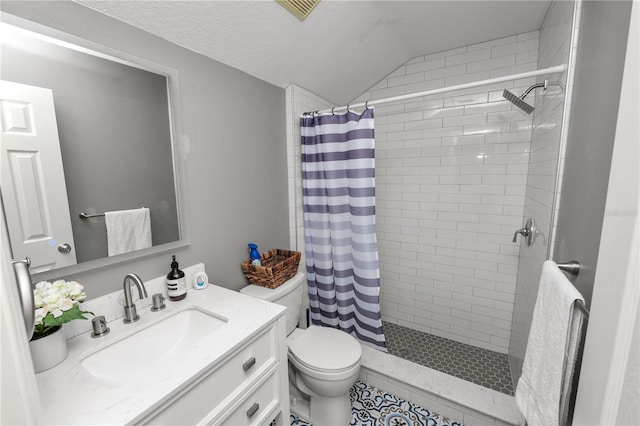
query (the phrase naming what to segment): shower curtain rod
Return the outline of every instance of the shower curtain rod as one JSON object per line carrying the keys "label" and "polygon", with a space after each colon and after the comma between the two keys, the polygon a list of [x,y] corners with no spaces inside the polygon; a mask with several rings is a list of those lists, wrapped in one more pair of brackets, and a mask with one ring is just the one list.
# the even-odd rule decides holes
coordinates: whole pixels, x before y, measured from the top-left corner
{"label": "shower curtain rod", "polygon": [[564,64],[537,70],[515,74],[478,81],[451,86],[403,95],[357,103],[318,111],[307,112],[303,114],[315,113],[320,114],[334,113],[338,111],[361,107],[367,107],[387,103],[405,100],[414,98],[443,93],[497,83],[548,74],[561,73],[565,71],[566,67]]}

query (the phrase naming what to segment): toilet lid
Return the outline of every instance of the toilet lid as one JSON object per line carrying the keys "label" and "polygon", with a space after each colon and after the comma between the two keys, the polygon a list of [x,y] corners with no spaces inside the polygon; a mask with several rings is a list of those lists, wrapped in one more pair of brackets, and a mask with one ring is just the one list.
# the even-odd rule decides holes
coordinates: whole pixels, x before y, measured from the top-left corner
{"label": "toilet lid", "polygon": [[299,337],[293,341],[289,347],[290,353],[303,363],[315,369],[334,371],[347,369],[358,363],[361,357],[362,351],[360,343],[353,337],[345,332],[333,328],[316,326],[311,326]]}

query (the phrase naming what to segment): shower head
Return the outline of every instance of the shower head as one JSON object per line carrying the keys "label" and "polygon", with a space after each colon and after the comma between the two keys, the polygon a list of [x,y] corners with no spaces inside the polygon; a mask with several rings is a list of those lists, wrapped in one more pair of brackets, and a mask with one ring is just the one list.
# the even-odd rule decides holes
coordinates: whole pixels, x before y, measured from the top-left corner
{"label": "shower head", "polygon": [[524,96],[522,98],[518,97],[514,94],[508,90],[504,89],[503,92],[503,97],[528,114],[531,114],[535,108],[527,103],[523,100]]}
{"label": "shower head", "polygon": [[531,114],[535,108],[524,101],[525,97],[533,90],[541,87],[546,90],[549,86],[548,80],[545,80],[544,83],[535,84],[531,86],[519,97],[504,88],[503,93],[503,97],[528,114]]}

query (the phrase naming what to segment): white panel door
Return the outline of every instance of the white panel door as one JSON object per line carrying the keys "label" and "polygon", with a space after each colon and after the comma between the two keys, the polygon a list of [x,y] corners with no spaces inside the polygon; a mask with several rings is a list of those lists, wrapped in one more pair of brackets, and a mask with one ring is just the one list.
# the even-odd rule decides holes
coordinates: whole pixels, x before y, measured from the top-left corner
{"label": "white panel door", "polygon": [[[56,119],[52,90],[0,80],[1,187],[10,239],[14,258],[30,257],[32,262],[31,269],[33,273],[76,264],[76,257]],[[65,244],[71,248],[65,251]]]}
{"label": "white panel door", "polygon": [[[41,402],[37,385],[25,328],[23,308],[18,290],[18,285],[11,260],[9,242],[6,233],[2,232],[0,236],[0,278],[2,285],[0,285],[0,337],[2,352],[0,359],[0,369],[2,373],[0,388],[0,425],[38,425],[43,424],[41,412]],[[0,229],[4,230],[6,224],[4,218],[0,213]]]}

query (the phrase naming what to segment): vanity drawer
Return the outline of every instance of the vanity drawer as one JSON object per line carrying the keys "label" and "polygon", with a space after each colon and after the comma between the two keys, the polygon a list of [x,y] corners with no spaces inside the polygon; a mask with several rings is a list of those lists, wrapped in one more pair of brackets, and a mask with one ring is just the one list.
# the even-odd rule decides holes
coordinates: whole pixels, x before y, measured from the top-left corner
{"label": "vanity drawer", "polygon": [[242,425],[253,425],[264,424],[272,419],[266,417],[274,414],[274,409],[279,403],[278,395],[280,391],[279,375],[276,368],[269,375],[254,386],[247,397],[237,406],[233,408],[230,414],[224,416],[221,422],[211,423],[216,424],[233,426]]}
{"label": "vanity drawer", "polygon": [[245,387],[260,374],[263,373],[277,361],[276,350],[276,338],[275,329],[272,327],[247,346],[234,355],[220,368],[212,373],[212,377],[216,384],[215,389],[211,389],[208,393],[209,401],[221,401],[227,397],[238,387]]}
{"label": "vanity drawer", "polygon": [[198,382],[189,386],[172,399],[166,402],[162,408],[144,419],[142,423],[158,425],[181,424],[196,424],[207,418],[211,419],[217,417],[240,398],[258,379],[277,364],[276,351],[276,329],[272,327],[235,353],[218,368]]}

